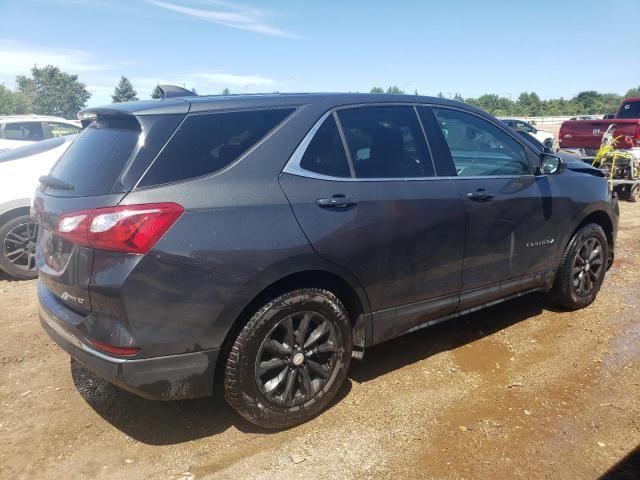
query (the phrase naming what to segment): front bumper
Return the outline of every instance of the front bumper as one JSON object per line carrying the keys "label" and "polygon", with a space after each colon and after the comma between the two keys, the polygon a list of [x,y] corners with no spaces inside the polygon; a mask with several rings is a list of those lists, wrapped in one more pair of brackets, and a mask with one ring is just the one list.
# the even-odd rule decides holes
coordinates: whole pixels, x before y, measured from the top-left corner
{"label": "front bumper", "polygon": [[85,367],[117,386],[147,399],[160,400],[173,400],[209,396],[213,393],[214,375],[219,349],[198,352],[139,359],[130,359],[108,356],[96,350],[88,343],[80,328],[85,317],[70,310],[62,304],[42,284],[38,282],[39,316],[43,328],[57,344]]}

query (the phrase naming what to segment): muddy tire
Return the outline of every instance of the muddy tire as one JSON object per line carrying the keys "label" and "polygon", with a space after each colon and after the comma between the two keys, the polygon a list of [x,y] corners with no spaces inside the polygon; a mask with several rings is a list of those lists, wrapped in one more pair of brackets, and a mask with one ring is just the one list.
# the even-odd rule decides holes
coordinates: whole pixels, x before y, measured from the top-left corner
{"label": "muddy tire", "polygon": [[345,380],[350,363],[352,346],[351,326],[345,307],[333,293],[322,289],[306,288],[287,292],[262,305],[241,330],[234,342],[227,357],[224,375],[224,394],[227,401],[237,412],[250,422],[264,428],[274,429],[290,427],[305,422],[320,413],[332,400]]}
{"label": "muddy tire", "polygon": [[640,184],[635,184],[630,188],[629,193],[627,199],[627,201],[634,203],[637,202],[640,195]]}
{"label": "muddy tire", "polygon": [[561,259],[555,281],[550,294],[550,298],[556,305],[569,310],[576,310],[586,307],[594,301],[601,286],[605,275],[609,253],[608,241],[602,228],[596,224],[588,224],[579,230],[570,241]]}
{"label": "muddy tire", "polygon": [[12,277],[23,280],[33,279],[37,278],[37,270],[35,264],[35,252],[37,225],[29,215],[22,215],[9,220],[0,227],[0,270],[2,270]]}

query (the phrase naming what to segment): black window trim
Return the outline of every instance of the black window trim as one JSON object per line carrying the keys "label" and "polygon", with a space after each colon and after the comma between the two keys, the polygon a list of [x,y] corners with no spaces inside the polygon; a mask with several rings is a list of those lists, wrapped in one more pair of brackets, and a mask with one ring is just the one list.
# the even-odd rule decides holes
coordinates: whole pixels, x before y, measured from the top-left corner
{"label": "black window trim", "polygon": [[[295,115],[300,110],[300,106],[288,105],[280,106],[268,106],[256,108],[255,107],[245,108],[199,111],[192,113],[187,113],[182,120],[169,137],[157,154],[149,164],[131,189],[131,192],[138,191],[143,191],[147,189],[170,186],[185,182],[199,180],[219,175],[227,171],[240,162],[258,148]],[[290,113],[270,130],[257,142],[230,163],[219,170],[195,177],[187,178],[159,184],[140,186],[139,185],[175,136],[187,119],[193,116],[260,111],[261,110],[269,111],[276,110],[290,110]]]}
{"label": "black window trim", "polygon": [[[539,156],[517,136],[516,132],[501,121],[493,121],[469,109],[431,102],[371,102],[336,106],[331,108],[318,119],[300,143],[281,172],[303,177],[321,180],[347,182],[383,182],[418,181],[444,179],[497,179],[501,178],[509,179],[535,176],[535,165],[531,165],[531,158]],[[423,134],[431,160],[434,165],[434,175],[426,177],[408,177],[356,178],[352,171],[352,177],[336,177],[312,172],[301,167],[300,163],[311,141],[325,120],[330,116],[335,114],[341,110],[366,107],[378,107],[381,106],[404,106],[413,107]],[[524,149],[525,155],[530,168],[530,173],[523,175],[496,175],[474,176],[452,176],[438,175],[431,149],[428,136],[425,130],[417,110],[418,107],[439,108],[454,110],[475,116],[487,122],[501,130]],[[351,172],[352,165],[349,150],[346,145],[343,133],[340,133]],[[342,132],[341,125],[337,128]]]}

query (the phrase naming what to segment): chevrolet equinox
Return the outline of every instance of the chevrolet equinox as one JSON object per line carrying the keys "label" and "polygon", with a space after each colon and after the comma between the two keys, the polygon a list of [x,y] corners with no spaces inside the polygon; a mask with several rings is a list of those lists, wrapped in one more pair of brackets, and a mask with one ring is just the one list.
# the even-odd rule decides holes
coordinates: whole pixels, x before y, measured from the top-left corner
{"label": "chevrolet equinox", "polygon": [[400,95],[338,94],[284,94],[205,97],[176,94],[161,100],[116,104],[79,113],[84,130],[39,185],[31,211],[39,225],[37,252],[39,315],[46,332],[77,361],[119,387],[151,399],[181,399],[212,395],[218,379],[229,404],[249,421],[266,428],[285,428],[311,419],[330,403],[347,375],[351,358],[362,358],[365,348],[432,324],[530,292],[546,292],[562,309],[583,309],[595,299],[612,259],[618,221],[618,206],[601,172],[587,164],[545,152],[493,117],[469,105],[438,98]]}

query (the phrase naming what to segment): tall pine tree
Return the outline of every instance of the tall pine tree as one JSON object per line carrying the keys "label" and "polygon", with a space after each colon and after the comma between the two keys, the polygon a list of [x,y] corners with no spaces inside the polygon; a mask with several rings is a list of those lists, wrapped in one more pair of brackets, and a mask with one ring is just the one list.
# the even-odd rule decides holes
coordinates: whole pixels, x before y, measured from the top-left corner
{"label": "tall pine tree", "polygon": [[130,81],[124,76],[122,76],[118,84],[115,88],[114,95],[112,95],[112,99],[113,103],[120,103],[130,101],[138,100],[137,93],[133,87]]}
{"label": "tall pine tree", "polygon": [[156,85],[153,90],[151,94],[151,98],[154,99],[159,99],[163,98],[163,94],[161,89],[160,89],[159,85]]}

